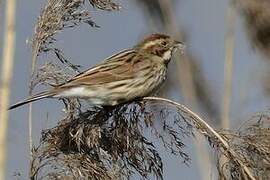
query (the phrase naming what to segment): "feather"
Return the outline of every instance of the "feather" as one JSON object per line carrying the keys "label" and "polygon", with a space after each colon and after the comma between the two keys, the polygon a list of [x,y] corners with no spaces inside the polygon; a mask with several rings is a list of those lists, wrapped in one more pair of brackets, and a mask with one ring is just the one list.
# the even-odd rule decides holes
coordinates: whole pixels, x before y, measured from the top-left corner
{"label": "feather", "polygon": [[55,92],[51,91],[46,91],[48,92],[43,92],[28,98],[22,101],[18,102],[15,104],[9,107],[9,110],[16,108],[25,104],[39,100],[44,98],[51,97],[55,95]]}

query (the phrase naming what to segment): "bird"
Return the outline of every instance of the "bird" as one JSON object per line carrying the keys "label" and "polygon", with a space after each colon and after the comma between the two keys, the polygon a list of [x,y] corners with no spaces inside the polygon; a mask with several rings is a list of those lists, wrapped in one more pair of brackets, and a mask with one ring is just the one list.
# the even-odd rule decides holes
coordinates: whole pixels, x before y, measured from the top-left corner
{"label": "bird", "polygon": [[70,98],[74,97],[79,98],[87,98],[91,104],[99,106],[113,106],[147,96],[156,91],[164,81],[166,79],[168,66],[174,52],[179,49],[183,52],[185,47],[184,43],[176,40],[167,34],[156,33],[148,36],[139,42],[132,48],[121,51],[107,58],[101,63],[75,76],[63,84],[58,85],[47,91],[42,92],[32,96],[9,107],[10,110],[31,102],[46,98]]}

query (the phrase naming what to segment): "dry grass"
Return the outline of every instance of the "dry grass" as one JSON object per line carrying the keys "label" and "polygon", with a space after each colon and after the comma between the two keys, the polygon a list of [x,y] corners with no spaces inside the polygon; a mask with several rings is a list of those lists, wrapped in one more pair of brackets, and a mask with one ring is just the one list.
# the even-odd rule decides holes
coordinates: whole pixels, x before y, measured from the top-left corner
{"label": "dry grass", "polygon": [[[79,66],[73,64],[66,58],[61,50],[54,46],[54,42],[56,41],[56,34],[68,28],[72,28],[81,24],[85,23],[93,27],[99,27],[91,18],[89,10],[87,9],[85,0],[48,0],[46,7],[42,11],[35,28],[35,32],[32,41],[32,56],[31,75],[31,79],[29,85],[29,95],[31,95],[35,87],[39,83],[35,81],[41,77],[36,77],[38,73],[37,74],[36,68],[36,64],[37,58],[40,53],[46,53],[51,52],[55,54],[58,60],[66,66],[67,66],[75,72],[79,73]],[[121,7],[114,3],[109,0],[89,0],[89,3],[94,7],[104,10],[115,10]],[[30,102],[29,107],[29,116],[28,120],[29,128],[29,140],[30,150],[33,149],[32,144],[32,105]],[[30,151],[30,160],[32,164],[32,160],[32,154]],[[29,174],[31,175],[31,171]]]}
{"label": "dry grass", "polygon": [[[60,50],[54,46],[55,39],[56,34],[62,31],[67,28],[72,28],[79,25],[83,22],[95,27],[98,27],[91,19],[89,11],[86,10],[83,0],[48,0],[46,7],[42,11],[40,16],[39,16],[37,24],[35,28],[35,33],[32,42],[32,57],[31,74],[31,78],[29,84],[29,95],[31,96],[33,91],[35,87],[34,84],[36,65],[37,58],[40,53],[49,52],[53,52],[61,62],[67,65],[75,71],[78,72],[78,66],[71,63],[65,58],[61,50]],[[32,105],[30,102],[29,107],[28,121],[29,127],[29,147],[31,151],[32,147]],[[30,150],[30,152],[30,162],[32,155]]]}
{"label": "dry grass", "polygon": [[[234,149],[238,156],[237,158],[242,160],[247,167],[249,167],[252,173],[256,179],[261,179],[261,180],[270,178],[270,117],[269,111],[260,113],[254,116],[243,125],[238,131],[234,132],[222,132],[223,136],[227,138],[230,146]],[[221,168],[223,171],[219,173],[227,179],[245,179],[239,171],[240,171],[239,167],[232,158],[227,158],[230,160]]]}
{"label": "dry grass", "polygon": [[[33,172],[32,179],[39,179],[43,176],[48,179],[52,178],[52,173],[54,177],[63,177],[73,179],[83,178],[86,179],[129,179],[135,176],[139,176],[143,179],[149,179],[154,176],[157,179],[163,179],[163,164],[154,142],[151,142],[145,133],[150,132],[152,137],[159,140],[168,151],[174,155],[181,157],[183,162],[189,163],[190,158],[184,151],[185,146],[182,139],[186,137],[192,136],[192,126],[181,118],[181,114],[174,114],[172,110],[161,107],[155,107],[161,110],[151,111],[151,104],[140,102],[132,102],[117,107],[95,108],[81,112],[77,111],[77,115],[74,116],[74,111],[63,120],[54,128],[44,131],[40,146],[34,150],[34,159],[32,167]],[[173,119],[174,116],[178,116],[171,123],[169,119]],[[153,120],[159,118],[158,122]]]}
{"label": "dry grass", "polygon": [[[72,64],[64,57],[63,52],[54,46],[54,42],[56,41],[56,34],[68,28],[72,28],[81,24],[82,23],[86,23],[93,27],[99,27],[91,18],[89,10],[86,8],[83,0],[49,0],[47,6],[43,10],[39,18],[36,26],[32,44],[33,53],[33,57],[39,56],[39,53],[49,52],[53,52],[62,63],[66,64],[76,71],[78,71],[78,66]],[[104,4],[103,6],[109,8],[111,5],[114,9],[116,4]],[[98,4],[95,6],[101,7],[101,1],[97,1]],[[96,1],[92,1],[91,0],[92,4]],[[108,3],[112,3],[109,0]]]}
{"label": "dry grass", "polygon": [[107,11],[115,10],[119,10],[121,8],[120,5],[110,0],[89,0],[90,4],[94,7],[98,8],[102,10],[109,10]]}

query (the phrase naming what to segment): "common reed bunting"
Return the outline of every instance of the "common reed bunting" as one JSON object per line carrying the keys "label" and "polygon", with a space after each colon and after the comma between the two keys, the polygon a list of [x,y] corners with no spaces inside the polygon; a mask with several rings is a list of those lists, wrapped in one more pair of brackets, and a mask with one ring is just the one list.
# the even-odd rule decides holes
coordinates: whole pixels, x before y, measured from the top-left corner
{"label": "common reed bunting", "polygon": [[122,51],[105,59],[102,63],[95,66],[76,76],[67,82],[56,87],[48,91],[37,94],[13,105],[8,109],[12,109],[25,104],[45,98],[67,98],[71,97],[86,98],[94,105],[109,106],[119,105],[118,104],[133,100],[136,98],[144,97],[156,91],[158,88],[166,78],[168,64],[171,60],[172,54],[176,49],[180,49],[182,53],[184,48],[183,43],[176,41],[169,36],[162,34],[152,34],[137,44],[137,45],[130,49]]}

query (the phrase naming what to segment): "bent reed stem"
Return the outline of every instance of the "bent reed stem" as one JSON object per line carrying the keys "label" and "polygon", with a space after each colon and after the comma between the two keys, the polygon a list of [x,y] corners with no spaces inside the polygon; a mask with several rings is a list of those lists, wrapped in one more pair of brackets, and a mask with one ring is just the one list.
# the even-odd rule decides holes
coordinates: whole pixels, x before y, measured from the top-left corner
{"label": "bent reed stem", "polygon": [[171,100],[165,98],[157,97],[144,97],[143,100],[154,101],[166,102],[168,104],[172,105],[182,112],[183,112],[189,115],[191,117],[187,119],[190,120],[192,120],[192,123],[201,127],[208,132],[204,132],[199,129],[198,129],[203,135],[206,133],[213,135],[216,139],[217,138],[220,143],[230,156],[233,157],[236,162],[241,166],[248,177],[252,180],[256,180],[256,179],[251,171],[238,157],[237,153],[232,149],[230,147],[227,141],[216,131],[204,120],[199,116],[191,110],[185,106],[181,104]]}

